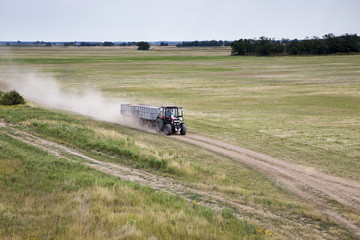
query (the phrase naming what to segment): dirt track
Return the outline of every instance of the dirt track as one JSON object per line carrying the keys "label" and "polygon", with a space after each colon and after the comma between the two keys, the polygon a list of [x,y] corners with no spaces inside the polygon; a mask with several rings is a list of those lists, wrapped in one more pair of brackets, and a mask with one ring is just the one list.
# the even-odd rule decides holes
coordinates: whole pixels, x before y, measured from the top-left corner
{"label": "dirt track", "polygon": [[359,183],[332,176],[312,170],[310,170],[302,166],[290,163],[256,152],[237,146],[204,137],[193,135],[186,135],[186,137],[171,136],[174,138],[221,154],[241,163],[249,166],[271,179],[281,186],[290,191],[313,203],[324,213],[346,228],[358,238],[360,238],[360,223],[353,223],[338,213],[327,204],[325,200],[334,200],[347,207],[351,208],[356,212],[360,214],[360,185]]}

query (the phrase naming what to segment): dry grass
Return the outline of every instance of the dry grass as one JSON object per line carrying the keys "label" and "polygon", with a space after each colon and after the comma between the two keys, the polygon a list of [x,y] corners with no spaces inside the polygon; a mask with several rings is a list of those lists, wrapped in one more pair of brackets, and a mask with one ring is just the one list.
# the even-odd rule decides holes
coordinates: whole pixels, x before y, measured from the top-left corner
{"label": "dry grass", "polygon": [[[237,213],[271,233],[278,233],[278,237],[283,239],[290,238],[292,232],[298,232],[295,238],[316,238],[321,235],[328,239],[332,239],[327,230],[323,233],[318,229],[333,227],[333,223],[317,213],[311,205],[283,190],[259,174],[222,156],[199,149],[191,145],[175,141],[169,142],[166,136],[156,137],[152,134],[107,123],[99,122],[80,117],[73,117],[40,109],[21,107],[1,109],[7,113],[6,119],[16,122],[18,118],[23,119],[27,131],[32,131],[44,137],[48,135],[64,144],[72,145],[84,140],[80,138],[73,139],[74,135],[79,136],[83,133],[93,133],[110,146],[124,136],[132,136],[125,139],[124,145],[132,151],[140,151],[142,155],[159,156],[166,158],[170,166],[181,171],[180,174],[171,174],[148,169],[154,173],[177,179],[191,187],[214,194],[230,204]],[[201,238],[206,235],[210,239],[223,234],[223,238],[233,239],[231,234],[220,232],[224,223],[224,216],[201,210],[199,215],[189,210],[194,208],[181,200],[176,202],[167,194],[154,192],[150,189],[124,185],[104,184],[103,175],[96,174],[92,177],[87,176],[88,170],[80,168],[65,178],[58,176],[53,172],[76,168],[57,163],[43,165],[60,167],[51,171],[39,168],[38,171],[49,174],[48,179],[35,181],[44,184],[53,189],[48,182],[56,181],[56,186],[60,188],[57,196],[50,194],[48,200],[42,198],[41,192],[39,201],[35,191],[23,199],[24,190],[17,191],[19,195],[8,194],[4,199],[18,198],[19,203],[25,201],[26,208],[15,215],[18,220],[27,215],[34,222],[40,221],[49,222],[51,226],[44,228],[56,231],[52,224],[57,221],[57,215],[49,215],[49,208],[60,209],[52,212],[56,214],[67,213],[58,215],[63,224],[63,233],[58,229],[57,236],[75,236],[80,239],[103,237],[111,238],[117,234],[119,229],[126,230],[129,223],[137,238],[166,236],[176,234],[182,238]],[[19,145],[8,140],[0,141],[0,145],[4,143],[11,144],[2,154],[11,160]],[[117,158],[90,152],[87,154],[104,161],[118,162]],[[185,196],[194,200],[196,208],[198,202],[207,201],[200,195],[193,194]],[[43,234],[42,230],[32,226],[26,226],[35,234]],[[7,202],[7,213],[14,214],[14,208]],[[345,231],[341,230],[334,238],[347,235]],[[303,230],[304,223],[312,224],[307,230]],[[20,236],[24,232],[17,229],[16,233]],[[213,232],[209,231],[212,226],[217,226]],[[37,178],[36,174],[27,180]],[[29,209],[37,209],[37,211],[26,211]],[[59,203],[53,199],[58,197]],[[148,148],[141,148],[144,144]],[[14,153],[8,151],[13,148]],[[36,118],[43,119],[37,122]]]}
{"label": "dry grass", "polygon": [[[100,88],[104,95],[126,99],[130,102],[144,102],[155,105],[169,103],[185,106],[185,117],[189,132],[206,135],[272,155],[320,171],[358,181],[360,164],[359,159],[360,120],[358,110],[360,92],[359,83],[360,58],[358,55],[340,56],[262,58],[256,57],[230,57],[228,49],[178,49],[162,48],[147,52],[136,51],[132,48],[17,48],[12,51],[13,63],[2,62],[0,66],[0,79],[8,78],[6,70],[12,63],[42,69],[44,75],[53,74],[64,89],[71,88],[81,89],[89,85]],[[232,163],[226,158],[184,144],[170,143],[164,138],[145,133],[114,126],[92,123],[86,126],[95,132],[98,138],[124,140],[143,153],[168,160],[171,167],[182,170],[182,175],[175,177],[205,189],[213,189],[223,196],[236,199],[242,199],[242,203],[292,219],[298,218],[299,225],[286,223],[273,219],[263,219],[265,225],[271,229],[283,229],[282,236],[289,236],[286,229],[298,236],[313,238],[327,238],[332,234],[340,236],[343,232],[335,227],[310,206],[280,189],[273,183],[244,167]],[[142,230],[129,225],[123,230],[142,234]],[[188,226],[181,231],[194,232]],[[48,122],[40,120],[47,124],[56,126],[56,122]],[[313,228],[319,229],[315,234]]]}
{"label": "dry grass", "polygon": [[[238,239],[239,237],[263,239],[262,235],[256,233],[254,226],[249,223],[236,219],[233,214],[223,214],[201,206],[194,206],[181,199],[162,192],[157,192],[147,187],[142,187],[137,184],[126,183],[114,177],[104,175],[75,163],[54,157],[28,145],[9,138],[0,133],[0,143],[7,142],[11,147],[0,152],[0,165],[2,170],[6,170],[6,176],[0,176],[0,235],[2,239],[168,239],[172,238],[181,239],[217,239],[221,238],[230,239]],[[11,157],[11,161],[4,159],[4,155]],[[7,169],[15,169],[16,165],[19,171],[12,171]]]}

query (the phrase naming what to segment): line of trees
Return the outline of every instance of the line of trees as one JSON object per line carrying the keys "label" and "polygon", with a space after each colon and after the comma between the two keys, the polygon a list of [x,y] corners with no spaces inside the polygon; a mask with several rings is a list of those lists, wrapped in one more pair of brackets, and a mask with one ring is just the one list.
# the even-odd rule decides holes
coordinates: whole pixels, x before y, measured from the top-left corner
{"label": "line of trees", "polygon": [[128,43],[124,42],[119,44],[119,46],[137,46],[138,42],[133,42],[135,41],[131,42],[126,42]]}
{"label": "line of trees", "polygon": [[212,40],[210,41],[197,41],[183,42],[176,45],[178,47],[217,47],[226,46],[230,46],[230,42],[229,41],[225,41],[219,40],[220,41]]}
{"label": "line of trees", "polygon": [[288,39],[276,40],[264,37],[260,37],[258,40],[254,39],[241,39],[231,43],[232,50],[230,55],[251,55],[260,56],[283,55],[317,55],[328,54],[343,53],[360,52],[360,38],[355,34],[347,34],[339,36],[335,36],[334,34],[325,34],[322,39],[315,37],[311,39],[297,40],[298,39],[290,40]]}
{"label": "line of trees", "polygon": [[137,42],[131,42],[116,44],[114,42],[106,41],[102,43],[100,42],[68,42],[64,43],[64,46],[117,46],[115,45],[122,46],[135,46],[139,43]]}
{"label": "line of trees", "polygon": [[[101,46],[101,43],[96,43],[86,42],[82,42],[81,41],[80,46]],[[76,43],[72,42],[73,43],[65,43],[64,46],[76,46]]]}

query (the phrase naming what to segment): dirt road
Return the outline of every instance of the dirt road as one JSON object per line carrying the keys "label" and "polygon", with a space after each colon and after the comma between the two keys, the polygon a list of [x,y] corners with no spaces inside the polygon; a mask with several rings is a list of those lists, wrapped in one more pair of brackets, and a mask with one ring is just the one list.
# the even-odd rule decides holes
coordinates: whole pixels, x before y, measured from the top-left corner
{"label": "dirt road", "polygon": [[328,200],[334,200],[360,214],[360,183],[324,174],[299,165],[294,164],[237,146],[204,137],[193,135],[187,135],[184,137],[175,135],[171,137],[212,151],[228,157],[236,161],[251,167],[274,181],[282,187],[292,192],[313,203],[326,215],[332,218],[337,222],[342,225],[358,238],[360,238],[360,223],[356,223],[352,222],[337,212],[328,204]]}

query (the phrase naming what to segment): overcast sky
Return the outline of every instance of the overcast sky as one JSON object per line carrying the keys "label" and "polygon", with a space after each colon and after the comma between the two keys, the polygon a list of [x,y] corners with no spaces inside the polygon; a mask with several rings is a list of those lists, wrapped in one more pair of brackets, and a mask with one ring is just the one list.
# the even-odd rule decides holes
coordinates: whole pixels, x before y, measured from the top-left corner
{"label": "overcast sky", "polygon": [[264,36],[278,39],[285,38],[293,39],[317,36],[321,38],[324,34],[331,33],[338,35],[349,33],[355,33],[360,35],[360,0],[176,0],[125,0],[0,0],[0,41],[143,41],[152,41],[163,40],[167,41],[204,40],[233,40],[243,38],[257,38]]}

